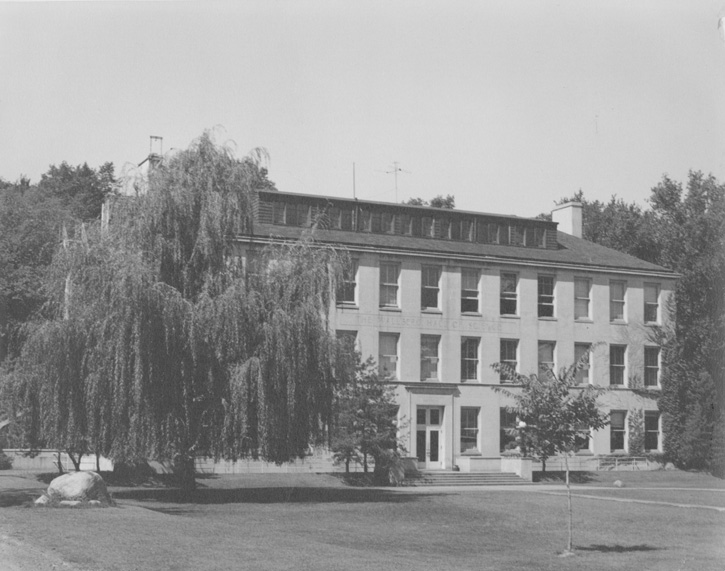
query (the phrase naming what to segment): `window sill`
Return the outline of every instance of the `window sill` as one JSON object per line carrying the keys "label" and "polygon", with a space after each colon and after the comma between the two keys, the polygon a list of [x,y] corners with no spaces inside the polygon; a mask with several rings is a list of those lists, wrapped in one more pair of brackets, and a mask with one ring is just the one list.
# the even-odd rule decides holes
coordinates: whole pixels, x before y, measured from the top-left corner
{"label": "window sill", "polygon": [[609,387],[610,390],[629,390],[629,387],[628,387],[624,385],[614,385],[610,384]]}
{"label": "window sill", "polygon": [[520,316],[519,315],[511,314],[501,314],[500,317],[504,319],[508,319],[519,320],[520,318]]}
{"label": "window sill", "polygon": [[337,309],[342,309],[359,310],[359,306],[357,304],[341,303],[336,305]]}
{"label": "window sill", "polygon": [[442,315],[442,310],[441,310],[437,308],[421,308],[421,312],[424,313],[429,314],[433,314]]}
{"label": "window sill", "polygon": [[477,384],[481,382],[477,379],[461,379],[460,382],[462,384]]}
{"label": "window sill", "polygon": [[610,324],[613,325],[620,325],[625,326],[627,325],[627,321],[621,320],[610,320]]}
{"label": "window sill", "polygon": [[393,312],[401,312],[401,308],[400,307],[390,306],[380,306],[379,309],[380,311]]}
{"label": "window sill", "polygon": [[539,316],[538,319],[540,321],[547,321],[554,322],[558,321],[558,318],[556,317]]}
{"label": "window sill", "polygon": [[461,316],[464,317],[482,317],[482,314],[479,312],[461,312]]}
{"label": "window sill", "polygon": [[644,325],[648,327],[657,327],[661,326],[661,323],[657,322],[645,322]]}
{"label": "window sill", "polygon": [[578,323],[585,323],[589,324],[593,323],[593,320],[590,318],[575,318],[575,322]]}

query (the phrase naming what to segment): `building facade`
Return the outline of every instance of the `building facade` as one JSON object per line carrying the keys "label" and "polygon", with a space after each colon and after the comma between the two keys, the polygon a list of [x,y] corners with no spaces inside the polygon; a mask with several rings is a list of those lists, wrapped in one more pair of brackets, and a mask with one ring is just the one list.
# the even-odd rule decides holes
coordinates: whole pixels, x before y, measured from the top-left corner
{"label": "building facade", "polygon": [[503,384],[516,388],[506,377],[489,366],[502,361],[524,375],[537,372],[541,366],[568,367],[593,346],[589,366],[580,372],[580,382],[612,388],[601,399],[610,416],[610,425],[580,441],[581,454],[637,454],[662,450],[661,422],[656,402],[661,373],[661,353],[656,341],[656,330],[669,320],[667,300],[673,291],[676,275],[671,271],[581,239],[581,205],[568,203],[553,213],[553,221],[260,190],[256,195],[253,231],[239,240],[242,251],[313,232],[316,242],[346,248],[353,262],[331,310],[331,321],[338,335],[350,337],[364,357],[374,356],[382,376],[396,386],[403,445],[422,469],[499,471],[502,453],[515,445],[505,429],[516,422],[506,410],[507,397],[495,389]]}

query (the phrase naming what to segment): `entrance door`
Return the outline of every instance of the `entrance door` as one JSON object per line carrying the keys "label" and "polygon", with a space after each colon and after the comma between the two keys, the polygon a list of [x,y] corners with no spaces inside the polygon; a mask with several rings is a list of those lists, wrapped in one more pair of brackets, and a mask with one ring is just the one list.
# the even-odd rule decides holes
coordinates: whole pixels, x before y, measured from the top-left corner
{"label": "entrance door", "polygon": [[443,469],[443,455],[441,449],[442,438],[441,437],[441,428],[443,411],[443,407],[422,407],[418,406],[416,416],[417,420],[416,425],[416,451],[418,463],[418,467],[422,469]]}

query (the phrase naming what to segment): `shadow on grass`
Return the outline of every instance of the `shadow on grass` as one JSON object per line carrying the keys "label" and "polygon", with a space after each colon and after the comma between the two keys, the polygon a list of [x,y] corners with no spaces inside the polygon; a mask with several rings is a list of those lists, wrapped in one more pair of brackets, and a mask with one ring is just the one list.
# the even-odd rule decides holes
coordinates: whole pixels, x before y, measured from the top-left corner
{"label": "shadow on grass", "polygon": [[587,547],[576,547],[576,551],[585,551],[607,553],[618,553],[641,552],[655,551],[665,549],[663,548],[650,546],[645,544],[626,546],[616,544],[612,545],[593,544]]}
{"label": "shadow on grass", "polygon": [[[541,483],[565,483],[566,479],[566,475],[565,471],[552,471],[540,472],[533,472],[533,481]],[[589,483],[596,480],[596,474],[591,472],[583,471],[570,471],[570,482],[574,484],[582,484]]]}
{"label": "shadow on grass", "polygon": [[[356,488],[329,488],[301,487],[291,488],[275,487],[269,488],[220,489],[199,489],[190,492],[178,489],[141,489],[119,490],[112,494],[116,500],[128,499],[142,501],[176,504],[224,504],[247,503],[368,503],[377,502],[401,503],[416,501],[423,494],[398,494],[391,490]],[[424,496],[430,497],[431,493]]]}
{"label": "shadow on grass", "polygon": [[35,490],[31,489],[22,489],[14,490],[3,490],[0,494],[0,508],[22,505],[30,503],[39,497],[43,490],[39,489]]}

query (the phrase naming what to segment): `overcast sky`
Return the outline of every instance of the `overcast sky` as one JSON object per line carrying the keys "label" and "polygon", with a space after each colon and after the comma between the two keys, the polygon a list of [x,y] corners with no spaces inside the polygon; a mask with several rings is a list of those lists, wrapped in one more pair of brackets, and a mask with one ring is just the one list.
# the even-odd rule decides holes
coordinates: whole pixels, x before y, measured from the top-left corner
{"label": "overcast sky", "polygon": [[185,147],[206,129],[216,128],[219,142],[232,141],[241,157],[256,146],[268,149],[270,177],[282,191],[352,197],[354,161],[358,199],[396,201],[393,162],[399,163],[397,199],[453,194],[460,209],[531,216],[550,209],[556,200],[582,189],[588,198],[606,200],[613,194],[642,205],[664,173],[684,181],[690,168],[725,178],[725,46],[716,27],[725,5],[720,1],[442,1],[268,1],[260,2],[96,2],[0,3],[0,177],[14,182],[22,173],[36,182],[49,165],[64,161],[95,167],[112,160],[120,173],[126,163],[139,163],[149,151],[149,135],[163,135],[164,150]]}

